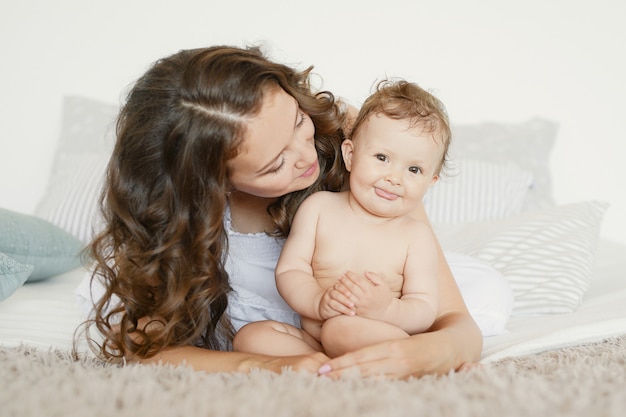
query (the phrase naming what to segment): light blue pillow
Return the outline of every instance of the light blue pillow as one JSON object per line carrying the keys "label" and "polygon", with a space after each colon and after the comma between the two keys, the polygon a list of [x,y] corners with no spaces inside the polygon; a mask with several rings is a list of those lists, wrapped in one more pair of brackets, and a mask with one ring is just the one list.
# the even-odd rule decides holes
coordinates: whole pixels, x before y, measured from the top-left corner
{"label": "light blue pillow", "polygon": [[83,243],[75,237],[49,222],[40,218],[0,208],[0,252],[17,262],[21,264],[33,266],[32,273],[27,278],[29,282],[36,281],[77,268],[80,264],[80,252],[83,247]]}
{"label": "light blue pillow", "polygon": [[4,300],[19,288],[28,278],[31,274],[34,267],[31,265],[25,265],[20,263],[0,252],[0,301]]}

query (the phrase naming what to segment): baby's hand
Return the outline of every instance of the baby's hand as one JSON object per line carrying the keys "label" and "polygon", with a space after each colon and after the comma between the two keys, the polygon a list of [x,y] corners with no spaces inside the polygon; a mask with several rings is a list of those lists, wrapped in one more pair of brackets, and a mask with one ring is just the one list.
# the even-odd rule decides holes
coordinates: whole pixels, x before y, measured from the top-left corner
{"label": "baby's hand", "polygon": [[337,283],[335,286],[327,288],[320,301],[319,309],[320,317],[324,320],[340,315],[355,315],[354,304],[349,298],[350,294],[337,288]]}
{"label": "baby's hand", "polygon": [[387,283],[377,274],[367,271],[362,275],[358,275],[352,272],[348,271],[340,278],[340,282],[335,287],[345,294],[347,290],[349,300],[354,304],[353,308],[357,315],[372,319],[381,319],[394,298],[393,294]]}

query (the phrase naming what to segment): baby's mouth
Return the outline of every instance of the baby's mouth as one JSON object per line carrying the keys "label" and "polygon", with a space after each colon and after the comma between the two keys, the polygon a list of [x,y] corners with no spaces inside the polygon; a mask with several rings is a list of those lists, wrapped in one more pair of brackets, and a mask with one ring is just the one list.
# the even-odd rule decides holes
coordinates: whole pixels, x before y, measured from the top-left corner
{"label": "baby's mouth", "polygon": [[384,199],[392,201],[398,198],[398,195],[393,193],[388,192],[385,190],[381,188],[375,188],[375,194]]}

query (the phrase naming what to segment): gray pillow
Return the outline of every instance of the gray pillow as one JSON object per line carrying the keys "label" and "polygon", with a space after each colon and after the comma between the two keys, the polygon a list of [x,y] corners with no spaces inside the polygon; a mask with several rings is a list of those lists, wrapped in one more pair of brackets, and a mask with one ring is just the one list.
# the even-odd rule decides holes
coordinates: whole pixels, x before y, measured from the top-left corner
{"label": "gray pillow", "polygon": [[25,265],[20,263],[0,252],[0,301],[4,300],[14,292],[24,283],[33,271],[33,265]]}
{"label": "gray pillow", "polygon": [[27,281],[36,281],[65,272],[80,266],[80,252],[83,247],[82,242],[75,237],[47,221],[36,217],[0,208],[0,252],[21,264],[34,266],[32,272]]}

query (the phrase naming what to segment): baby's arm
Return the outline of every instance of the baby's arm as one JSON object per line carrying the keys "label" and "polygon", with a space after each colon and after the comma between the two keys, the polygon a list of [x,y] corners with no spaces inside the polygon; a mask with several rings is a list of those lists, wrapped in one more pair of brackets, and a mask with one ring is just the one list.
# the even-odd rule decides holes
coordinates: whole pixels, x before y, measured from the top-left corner
{"label": "baby's arm", "polygon": [[338,291],[332,288],[323,289],[314,277],[311,264],[315,248],[318,218],[321,209],[327,196],[325,192],[319,192],[314,194],[301,204],[294,218],[290,233],[282,250],[276,269],[276,282],[279,293],[292,308],[302,316],[317,320],[324,320],[342,314],[354,314],[350,308],[351,302]]}
{"label": "baby's arm", "polygon": [[404,283],[402,289],[402,296],[398,299],[394,299],[385,313],[383,320],[396,325],[410,334],[420,333],[428,329],[435,320],[438,309],[438,253],[435,238],[430,229],[420,222],[414,233],[415,238],[408,251],[407,258],[404,269]]}

